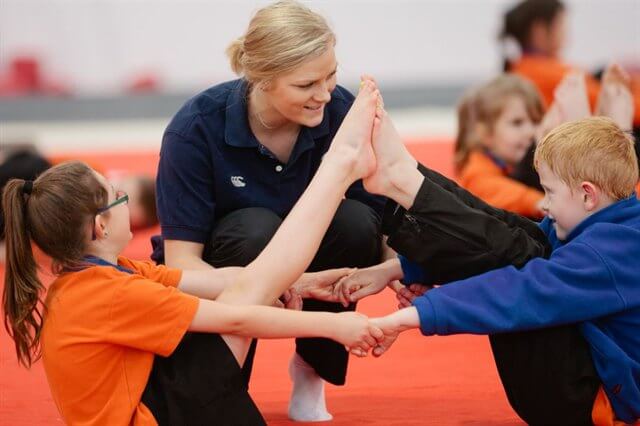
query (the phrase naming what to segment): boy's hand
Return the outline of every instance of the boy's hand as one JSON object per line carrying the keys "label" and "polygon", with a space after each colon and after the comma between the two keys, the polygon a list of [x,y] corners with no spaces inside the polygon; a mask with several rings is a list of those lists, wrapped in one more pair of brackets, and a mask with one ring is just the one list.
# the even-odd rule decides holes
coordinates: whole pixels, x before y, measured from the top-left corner
{"label": "boy's hand", "polygon": [[283,307],[287,309],[296,310],[302,310],[303,303],[300,295],[293,289],[289,289],[284,293],[282,297],[284,306]]}
{"label": "boy's hand", "polygon": [[416,307],[412,307],[407,309],[403,309],[383,317],[370,319],[370,322],[381,330],[383,334],[383,338],[378,340],[378,344],[373,350],[373,356],[378,357],[385,353],[395,341],[400,333],[406,330],[420,327],[420,319]]}
{"label": "boy's hand", "polygon": [[400,309],[412,306],[412,303],[415,298],[423,295],[427,291],[432,288],[431,287],[419,284],[412,284],[408,287],[400,288],[396,293],[396,297],[399,303],[398,308]]}
{"label": "boy's hand", "polygon": [[336,314],[339,318],[339,325],[335,330],[334,340],[344,345],[347,350],[357,356],[365,356],[371,348],[375,347],[384,340],[384,335],[378,327],[372,324],[366,316],[355,312],[343,312]]}

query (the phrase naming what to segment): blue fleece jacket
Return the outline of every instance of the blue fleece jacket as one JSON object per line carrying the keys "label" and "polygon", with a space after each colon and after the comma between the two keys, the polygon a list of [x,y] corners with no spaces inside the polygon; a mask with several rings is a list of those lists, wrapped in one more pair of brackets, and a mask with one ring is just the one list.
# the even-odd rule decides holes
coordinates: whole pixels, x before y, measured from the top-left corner
{"label": "blue fleece jacket", "polygon": [[[558,240],[552,222],[545,218],[540,225],[552,243],[553,251],[549,259],[535,258],[519,270],[512,266],[494,270],[474,277],[451,283],[429,291],[412,302],[419,312],[421,332],[425,335],[444,335],[460,333],[487,334],[549,327],[563,324],[578,323],[581,331],[590,346],[594,364],[617,417],[628,423],[640,417],[640,203],[635,195],[611,205],[585,219],[562,241]],[[407,273],[405,281],[427,275],[402,258],[403,271]]]}

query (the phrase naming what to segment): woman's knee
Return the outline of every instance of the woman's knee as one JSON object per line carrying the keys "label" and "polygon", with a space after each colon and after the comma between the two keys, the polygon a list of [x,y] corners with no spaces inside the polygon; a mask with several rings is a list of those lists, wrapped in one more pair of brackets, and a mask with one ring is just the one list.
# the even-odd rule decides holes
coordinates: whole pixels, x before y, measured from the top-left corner
{"label": "woman's knee", "polygon": [[276,232],[282,221],[274,212],[264,208],[247,208],[232,212],[221,219],[216,226],[212,234],[209,246],[204,260],[216,266],[243,266],[254,260],[266,246]]}
{"label": "woman's knee", "polygon": [[370,242],[379,239],[380,235],[380,219],[376,212],[370,207],[356,200],[345,199],[341,203],[336,213],[329,229],[329,232],[334,232],[340,235],[343,244],[357,248],[363,245],[368,246]]}
{"label": "woman's knee", "polygon": [[358,201],[346,199],[340,205],[328,230],[319,253],[320,257],[324,258],[328,256],[339,255],[344,262],[337,262],[341,264],[334,262],[328,262],[330,267],[348,266],[355,267],[365,267],[378,263],[381,257],[381,246],[380,219],[376,212],[368,206]]}

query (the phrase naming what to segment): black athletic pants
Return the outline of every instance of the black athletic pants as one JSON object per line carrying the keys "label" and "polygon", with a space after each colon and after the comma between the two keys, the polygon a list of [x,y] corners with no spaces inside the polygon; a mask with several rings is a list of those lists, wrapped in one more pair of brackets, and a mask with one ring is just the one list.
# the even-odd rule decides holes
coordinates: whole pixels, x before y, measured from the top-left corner
{"label": "black athletic pants", "polygon": [[[358,201],[345,199],[341,203],[323,239],[319,249],[308,270],[310,272],[343,267],[367,267],[377,264],[381,258],[381,246],[380,219],[373,209]],[[245,266],[257,257],[271,239],[282,222],[281,218],[271,211],[263,208],[248,208],[235,211],[225,216],[218,222],[204,253],[204,260],[215,267],[236,266]],[[296,352],[325,380],[337,386],[345,383],[348,355],[343,346],[329,339],[315,338],[296,339]],[[340,304],[307,299],[303,303],[303,310],[338,312],[355,309],[355,303],[346,308]],[[255,349],[255,340],[243,368],[247,382],[251,371]]]}
{"label": "black athletic pants", "polygon": [[250,396],[242,371],[230,349],[220,335],[207,333],[187,333],[172,354],[168,357],[156,356],[150,376],[142,396],[142,401],[149,409],[160,426],[207,426],[211,425],[238,426],[261,426],[266,424],[258,409]]}

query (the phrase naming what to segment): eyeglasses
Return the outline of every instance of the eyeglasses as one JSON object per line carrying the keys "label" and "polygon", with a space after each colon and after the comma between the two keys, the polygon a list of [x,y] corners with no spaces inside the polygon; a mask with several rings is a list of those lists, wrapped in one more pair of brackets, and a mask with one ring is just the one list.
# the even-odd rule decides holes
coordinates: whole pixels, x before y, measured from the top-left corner
{"label": "eyeglasses", "polygon": [[127,193],[123,191],[119,190],[117,191],[116,192],[116,197],[115,201],[111,203],[104,207],[98,209],[96,214],[100,214],[103,213],[111,208],[120,204],[127,204],[129,200],[129,197]]}
{"label": "eyeglasses", "polygon": [[[95,215],[99,215],[116,206],[120,204],[127,204],[129,200],[128,194],[124,191],[118,190],[116,193],[116,197],[115,201],[111,203],[104,207],[98,209]],[[95,228],[92,223],[92,240],[96,240],[97,237],[95,233]]]}

